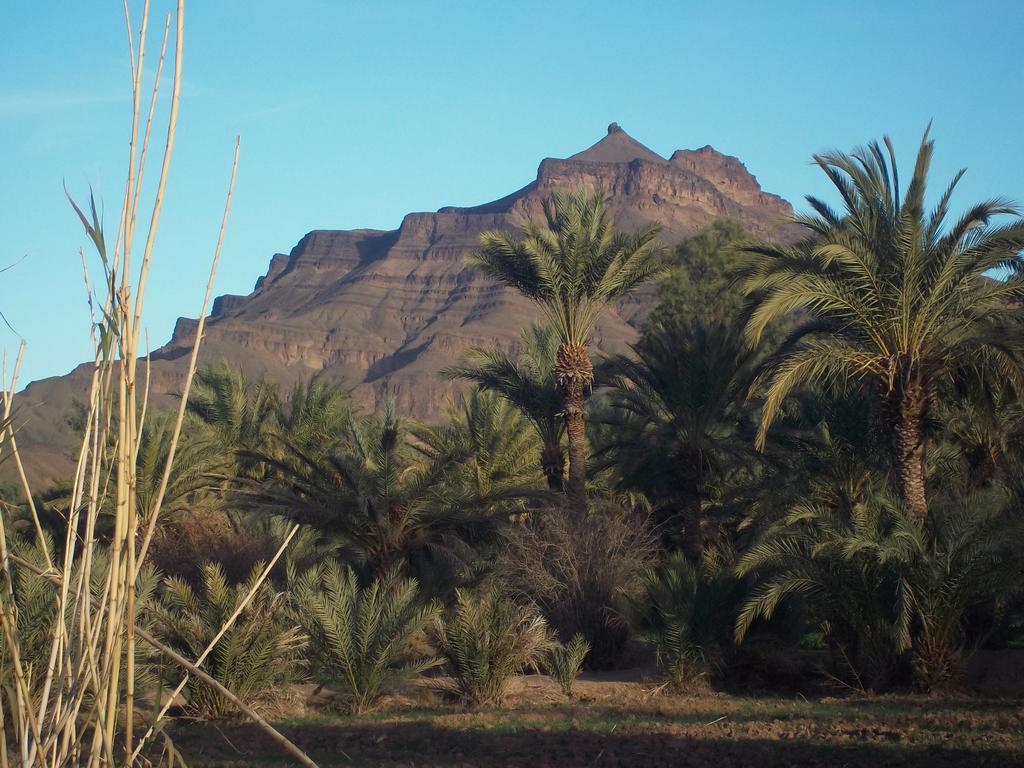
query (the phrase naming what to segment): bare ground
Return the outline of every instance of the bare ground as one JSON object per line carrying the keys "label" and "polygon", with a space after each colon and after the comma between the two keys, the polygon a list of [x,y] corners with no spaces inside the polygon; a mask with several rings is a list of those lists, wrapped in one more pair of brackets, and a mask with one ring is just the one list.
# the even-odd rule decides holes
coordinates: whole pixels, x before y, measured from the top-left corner
{"label": "bare ground", "polygon": [[[420,692],[387,702],[379,713],[362,717],[315,714],[315,710],[279,723],[279,727],[323,766],[349,766],[479,768],[494,766],[560,767],[660,766],[712,768],[818,766],[858,768],[862,766],[1000,767],[1024,766],[1024,699],[969,695],[946,697],[903,696],[803,698],[747,697],[712,693],[688,697],[669,695],[637,673],[620,673],[579,680],[574,698],[568,700],[551,681],[542,675],[519,678],[502,709],[465,710]],[[278,747],[249,725],[178,723],[170,731],[193,768],[208,766],[288,765]]]}

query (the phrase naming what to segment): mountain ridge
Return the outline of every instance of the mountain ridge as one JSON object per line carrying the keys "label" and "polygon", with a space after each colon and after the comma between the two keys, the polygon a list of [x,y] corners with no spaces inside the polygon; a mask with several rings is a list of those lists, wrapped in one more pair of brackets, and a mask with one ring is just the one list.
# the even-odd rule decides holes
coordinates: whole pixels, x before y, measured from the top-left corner
{"label": "mountain ridge", "polygon": [[[764,191],[743,163],[708,146],[695,150],[677,150],[668,159],[656,154],[613,122],[599,142],[567,158],[544,158],[533,180],[511,194],[477,206],[444,206],[433,212],[409,212],[396,229],[310,230],[285,254],[274,254],[248,296],[225,294],[214,299],[201,352],[202,363],[239,365],[251,377],[263,376],[285,385],[309,375],[321,375],[347,386],[370,409],[387,396],[394,396],[406,414],[435,419],[455,386],[436,375],[471,345],[493,346],[517,351],[520,331],[537,317],[536,309],[522,298],[466,265],[465,255],[476,247],[481,231],[513,228],[542,214],[542,200],[556,188],[581,186],[602,190],[617,227],[627,231],[657,224],[664,242],[672,244],[723,217],[737,219],[758,236],[790,240],[794,233],[783,224],[793,211],[785,199]],[[84,398],[90,366],[83,364],[67,375],[31,383],[17,398],[34,416],[18,437],[30,475],[43,481],[60,477],[71,467],[63,452],[75,441],[64,419],[77,397]],[[169,404],[180,390],[197,320],[179,317],[170,341],[152,353],[152,391],[157,406]],[[636,338],[636,328],[653,305],[655,289],[650,285],[610,307],[593,335],[596,353],[619,351]],[[11,473],[1,464],[0,478]]]}

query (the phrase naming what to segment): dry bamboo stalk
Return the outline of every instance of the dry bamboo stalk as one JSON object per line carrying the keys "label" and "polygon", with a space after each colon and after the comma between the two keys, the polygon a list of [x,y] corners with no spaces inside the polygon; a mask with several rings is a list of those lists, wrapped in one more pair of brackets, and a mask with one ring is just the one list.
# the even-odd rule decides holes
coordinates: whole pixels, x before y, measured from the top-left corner
{"label": "dry bamboo stalk", "polygon": [[[180,400],[171,441],[159,488],[153,504],[154,510],[160,511],[169,481],[172,466],[198,361],[198,354],[204,328],[207,311],[213,290],[214,280],[219,261],[231,205],[236,177],[240,147],[240,139],[236,137],[234,154],[230,179],[222,218],[205,293],[196,329],[196,337],[193,343],[183,389]],[[146,529],[145,536],[139,551],[139,563],[144,562],[157,525],[157,514],[151,514]]]}
{"label": "dry bamboo stalk", "polygon": [[[132,257],[143,176],[170,28],[168,15],[144,131],[140,145],[141,96],[150,0],[144,0],[137,51],[133,41],[131,14],[124,0],[132,79],[132,112],[127,179],[113,252],[109,255],[93,208],[93,224],[75,207],[102,258],[106,291],[100,323],[93,326],[96,353],[81,452],[77,459],[60,572],[53,564],[34,505],[32,511],[40,547],[45,547],[47,568],[37,568],[8,550],[4,519],[0,516],[0,620],[15,682],[13,730],[21,765],[51,768],[68,764],[96,766],[115,764],[115,738],[124,733],[124,764],[129,765],[140,755],[133,745],[135,633],[157,647],[161,645],[136,625],[135,586],[160,513],[178,443],[227,220],[237,168],[237,139],[228,194],[185,387],[157,498],[145,518],[146,537],[141,548],[136,534],[139,518],[136,472],[141,430],[145,420],[149,383],[148,357],[141,413],[138,408],[137,369],[142,310],[176,131],[182,72],[183,0],[177,0],[174,74],[164,153],[141,258],[133,280]],[[49,638],[49,657],[36,710],[33,699],[40,675],[24,666],[15,619],[11,563],[59,584],[55,598],[57,617]],[[195,665],[166,649],[174,660],[225,695],[307,766],[315,765],[291,743]],[[113,537],[106,551],[105,576],[96,595],[91,586],[98,549],[97,522],[109,499],[113,504]],[[19,466],[21,461],[13,431],[0,427],[0,444],[7,442]],[[96,307],[83,254],[83,273],[94,324]],[[172,766],[183,761],[168,740],[164,752]],[[237,618],[237,612],[212,641],[205,657]],[[10,412],[13,387],[4,394],[4,410]],[[272,567],[296,532],[294,528],[268,568]],[[239,614],[262,583],[266,573],[238,609]],[[5,734],[1,767],[8,764]],[[27,498],[32,502],[27,481],[23,478]]]}
{"label": "dry bamboo stalk", "polygon": [[[184,14],[184,0],[178,0],[177,5],[176,35],[175,42],[175,64],[172,85],[170,110],[164,154],[154,199],[154,203],[140,267],[134,306],[134,319],[131,325],[130,347],[134,350],[137,346],[138,332],[156,234],[161,212],[175,139],[180,97],[181,82]],[[129,274],[126,268],[125,275]]]}
{"label": "dry bamboo stalk", "polygon": [[53,564],[49,551],[42,536],[42,529],[37,510],[18,450],[13,426],[10,422],[13,399],[13,393],[16,388],[21,365],[23,358],[26,344],[23,339],[19,344],[10,386],[3,392],[4,408],[3,421],[7,435],[6,439],[10,443],[11,453],[14,459],[23,491],[26,497],[33,523],[49,568],[53,568]]}
{"label": "dry bamboo stalk", "polygon": [[[167,646],[141,627],[136,627],[136,634],[162,654],[171,659],[190,674],[195,676],[218,691],[256,724],[304,765],[310,768],[320,768],[309,757],[221,683],[197,666],[202,661],[191,662]],[[63,580],[56,574],[44,571],[24,559],[12,554],[9,558],[21,566],[45,578],[56,586]],[[282,555],[287,545],[299,528],[296,524],[275,556],[275,561]],[[268,575],[274,561],[261,573],[261,581]],[[247,596],[247,601],[255,593],[255,587]],[[242,611],[236,611],[234,618]]]}
{"label": "dry bamboo stalk", "polygon": [[[126,612],[125,731],[129,736],[126,740],[126,764],[130,767],[132,760],[131,736],[133,732],[135,675],[134,658],[135,639],[136,527],[138,518],[135,462],[139,437],[136,403],[136,382],[137,348],[144,294],[174,146],[181,87],[184,5],[183,0],[178,0],[175,45],[175,59],[165,148],[137,284],[133,318],[130,308],[130,247],[134,231],[135,204],[139,188],[149,129],[147,125],[134,196],[129,189],[125,220],[130,225],[126,231],[124,268],[122,273],[121,330],[122,351],[120,373],[122,445],[119,450],[118,475],[118,526],[123,532],[127,556],[124,564],[123,605],[118,598],[111,613],[120,622],[121,611]],[[147,0],[140,27],[140,48],[133,91],[133,130],[137,131],[139,102],[143,69],[145,36],[149,9]],[[114,712],[119,703],[118,666],[111,670],[112,681],[108,697],[108,733],[112,739]],[[111,657],[120,658],[120,634],[114,637],[114,652]],[[158,80],[154,86],[154,107],[159,85]],[[111,574],[117,570],[112,563]]]}
{"label": "dry bamboo stalk", "polygon": [[[167,13],[157,68],[156,70],[148,115],[144,132],[136,177],[142,178],[144,171],[150,135],[161,79],[163,67],[165,61],[168,37],[171,23],[171,14]],[[134,228],[141,190],[141,185],[137,185],[131,207],[130,219]]]}

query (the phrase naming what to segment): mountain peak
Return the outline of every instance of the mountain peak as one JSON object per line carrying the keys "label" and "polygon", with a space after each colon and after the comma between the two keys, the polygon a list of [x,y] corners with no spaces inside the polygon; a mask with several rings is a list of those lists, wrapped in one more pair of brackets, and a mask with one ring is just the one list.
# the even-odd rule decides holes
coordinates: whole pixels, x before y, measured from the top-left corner
{"label": "mountain peak", "polygon": [[[791,242],[800,232],[779,229],[778,222],[792,212],[785,200],[764,192],[740,161],[708,147],[678,151],[667,161],[632,138],[614,122],[599,142],[570,159],[543,159],[533,182],[495,202],[475,207],[446,207],[435,213],[411,213],[395,231],[314,229],[286,254],[276,254],[251,295],[218,297],[206,326],[201,356],[203,364],[232,363],[255,379],[263,377],[289,387],[297,378],[316,373],[349,389],[371,409],[389,395],[412,417],[435,419],[455,386],[436,373],[452,365],[467,347],[482,346],[513,351],[520,342],[519,331],[537,317],[534,305],[467,265],[463,255],[478,248],[482,231],[514,231],[529,219],[540,220],[544,199],[553,189],[603,189],[608,210],[618,229],[627,232],[658,224],[665,244],[677,242],[725,216],[739,221],[760,236]],[[90,362],[69,375],[34,383],[19,398],[33,421],[19,433],[19,447],[31,478],[51,480],[74,474],[74,464],[66,458],[76,439],[65,416],[93,374]],[[155,407],[176,407],[198,322],[186,318],[178,323],[170,343],[153,352],[151,388]],[[653,285],[615,304],[595,332],[595,349],[610,354],[627,349],[657,297]],[[0,462],[0,480],[13,479],[9,463]]]}
{"label": "mountain peak", "polygon": [[627,163],[636,159],[641,159],[646,161],[664,163],[665,159],[634,139],[620,127],[618,123],[613,122],[608,126],[606,136],[587,149],[571,156],[567,160],[579,162],[614,163]]}

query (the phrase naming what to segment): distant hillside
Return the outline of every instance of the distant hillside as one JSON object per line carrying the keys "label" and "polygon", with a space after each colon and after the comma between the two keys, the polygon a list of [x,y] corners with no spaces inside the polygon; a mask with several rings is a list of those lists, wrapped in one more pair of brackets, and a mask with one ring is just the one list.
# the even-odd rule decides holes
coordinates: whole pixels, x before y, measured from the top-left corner
{"label": "distant hillside", "polygon": [[[514,228],[527,217],[540,215],[541,200],[555,188],[583,185],[604,190],[618,227],[627,230],[656,222],[666,243],[674,243],[722,217],[734,218],[765,238],[784,237],[789,230],[779,229],[792,208],[783,198],[764,192],[741,161],[710,148],[676,151],[666,161],[612,123],[605,137],[589,148],[566,159],[543,159],[532,183],[497,201],[470,208],[445,207],[434,213],[408,213],[397,230],[317,230],[306,234],[287,255],[277,253],[249,296],[222,295],[214,303],[202,349],[203,362],[229,361],[256,377],[263,374],[284,384],[317,373],[343,383],[372,409],[386,393],[393,393],[406,413],[425,418],[435,417],[452,387],[436,375],[471,344],[516,348],[521,329],[537,318],[535,307],[466,266],[464,255],[475,247],[482,230]],[[31,475],[41,483],[70,474],[71,463],[66,453],[75,440],[66,422],[76,397],[84,399],[89,379],[88,366],[80,366],[68,375],[32,382],[16,400],[23,425],[18,439]],[[181,318],[169,343],[152,354],[152,389],[158,403],[169,403],[180,388],[197,321]],[[617,305],[599,326],[594,340],[597,351],[615,351],[636,338],[636,327],[653,303],[653,288],[647,288]],[[0,466],[0,476],[11,477],[9,462]]]}

